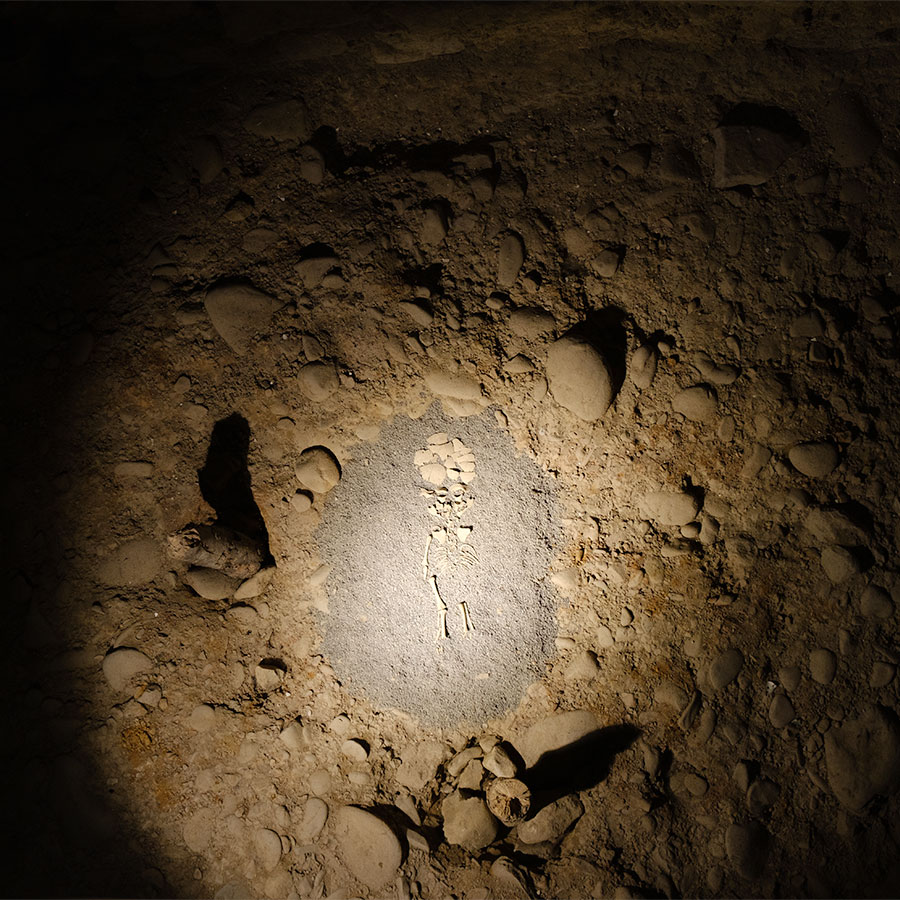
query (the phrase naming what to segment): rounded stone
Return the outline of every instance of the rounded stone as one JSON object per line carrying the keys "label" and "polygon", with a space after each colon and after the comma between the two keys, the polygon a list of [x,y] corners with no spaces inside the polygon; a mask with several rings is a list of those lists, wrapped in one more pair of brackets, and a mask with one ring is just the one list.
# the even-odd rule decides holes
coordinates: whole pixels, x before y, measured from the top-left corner
{"label": "rounded stone", "polygon": [[718,656],[710,666],[708,676],[709,683],[713,690],[719,690],[725,687],[735,679],[743,666],[744,658],[740,650],[730,648]]}
{"label": "rounded stone", "polygon": [[894,613],[894,606],[890,596],[884,588],[874,584],[869,584],[863,592],[860,598],[860,610],[865,617],[887,619]]}
{"label": "rounded stone", "polygon": [[341,475],[340,467],[334,455],[325,447],[310,447],[303,451],[296,466],[295,471],[297,477],[303,487],[316,493],[327,493],[339,482]]}
{"label": "rounded stone", "polygon": [[788,453],[789,460],[796,470],[809,477],[820,478],[827,476],[835,469],[839,461],[839,454],[834,445],[828,442],[806,442],[794,446]]}
{"label": "rounded stone", "polygon": [[795,715],[795,711],[793,705],[788,697],[783,694],[777,694],[773,699],[770,705],[768,713],[769,719],[772,725],[776,728],[784,728],[792,721]]}
{"label": "rounded stone", "polygon": [[340,384],[337,372],[333,364],[322,361],[314,361],[302,367],[298,376],[300,389],[306,397],[315,402],[320,402],[325,400],[338,390]]}
{"label": "rounded stone", "polygon": [[672,403],[673,410],[691,421],[698,422],[707,422],[715,415],[718,400],[715,390],[707,384],[699,384],[687,388],[683,390],[673,398]]}
{"label": "rounded stone", "polygon": [[834,653],[826,649],[820,648],[810,652],[809,663],[810,673],[813,680],[822,685],[828,685],[833,681],[836,670],[836,658]]}
{"label": "rounded stone", "polygon": [[664,491],[656,491],[646,495],[639,501],[639,512],[642,517],[655,521],[665,526],[684,526],[694,521],[701,506],[695,497],[684,492]]}
{"label": "rounded stone", "polygon": [[587,343],[571,337],[565,337],[557,341],[550,347],[546,362],[546,373],[551,394],[558,404],[584,421],[595,421],[601,418],[610,406],[613,396],[612,380],[607,365],[597,350]]}
{"label": "rounded stone", "polygon": [[366,810],[352,806],[344,806],[336,813],[334,829],[342,859],[353,876],[374,892],[380,889],[395,876],[402,862],[402,849],[399,841],[389,826],[379,818]]}
{"label": "rounded stone", "polygon": [[458,790],[444,798],[442,805],[443,827],[444,835],[448,843],[458,845],[474,853],[491,844],[497,836],[498,823],[481,796],[464,797]]}
{"label": "rounded stone", "polygon": [[296,838],[301,845],[307,845],[316,839],[327,821],[328,813],[328,805],[318,797],[313,797],[308,799],[305,805],[302,818],[296,830]]}
{"label": "rounded stone", "polygon": [[132,648],[119,648],[110,652],[103,660],[102,671],[113,691],[121,692],[126,688],[133,677],[152,668],[153,663],[144,653]]}

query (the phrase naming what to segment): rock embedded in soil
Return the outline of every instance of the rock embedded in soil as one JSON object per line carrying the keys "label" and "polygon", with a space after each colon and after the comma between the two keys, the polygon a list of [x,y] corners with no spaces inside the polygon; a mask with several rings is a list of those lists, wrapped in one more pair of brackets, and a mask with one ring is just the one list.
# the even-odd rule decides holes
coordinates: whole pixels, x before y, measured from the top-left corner
{"label": "rock embedded in soil", "polygon": [[498,272],[497,281],[500,286],[506,288],[511,287],[514,283],[524,262],[525,254],[524,243],[519,235],[513,232],[509,232],[501,240],[498,259]]}
{"label": "rock embedded in soil", "polygon": [[401,845],[391,828],[383,821],[368,811],[352,806],[343,806],[334,817],[334,832],[342,860],[354,877],[374,892],[379,891],[389,881],[394,878],[401,864],[403,855]]}
{"label": "rock embedded in soil", "polygon": [[608,409],[613,399],[613,388],[611,376],[605,361],[598,351],[587,342],[571,337],[565,337],[556,341],[549,349],[546,362],[546,371],[550,393],[558,404],[580,419],[590,422],[600,419]]}
{"label": "rock embedded in soil", "polygon": [[275,869],[281,859],[282,851],[281,837],[273,830],[266,828],[257,828],[253,835],[253,843],[256,858],[264,872],[270,872]]}
{"label": "rock embedded in soil", "polygon": [[500,742],[484,755],[483,764],[485,769],[501,779],[513,779],[517,773],[517,764]]}
{"label": "rock embedded in soil", "polygon": [[882,707],[872,705],[863,710],[856,719],[846,720],[839,726],[832,727],[824,736],[825,758],[829,785],[840,803],[852,812],[861,812],[875,796],[892,794],[900,783],[900,726],[894,713]]}
{"label": "rock embedded in soil", "polygon": [[708,673],[708,681],[713,690],[720,690],[730,684],[736,678],[744,663],[744,657],[740,650],[734,648],[730,648],[719,655],[710,666]]}
{"label": "rock embedded in soil", "polygon": [[465,796],[458,790],[444,798],[441,808],[443,819],[443,833],[448,843],[461,846],[470,852],[474,853],[490,845],[496,838],[498,831],[498,822],[488,808],[484,799],[479,796]]}
{"label": "rock embedded in soil", "polygon": [[435,778],[439,766],[449,759],[452,751],[445,743],[437,741],[424,741],[404,749],[401,758],[401,764],[397,771],[396,776],[397,781],[412,791],[417,792]]}
{"label": "rock embedded in soil", "polygon": [[340,479],[341,475],[339,464],[334,456],[326,447],[312,447],[304,450],[301,454],[295,469],[296,476],[302,486],[316,493],[326,493],[336,486]]}
{"label": "rock embedded in soil", "polygon": [[828,685],[833,681],[836,670],[836,658],[834,653],[829,650],[823,648],[819,648],[810,652],[809,662],[810,674],[814,681],[823,685]]}
{"label": "rock embedded in soil", "polygon": [[298,376],[300,389],[305,396],[315,402],[321,402],[327,399],[339,389],[340,381],[335,367],[331,362],[317,361],[306,364],[301,368]]}
{"label": "rock embedded in soil", "polygon": [[255,336],[268,330],[274,312],[278,306],[278,300],[246,283],[235,282],[217,285],[209,290],[204,299],[205,309],[215,330],[236,355],[244,355],[248,352]]}
{"label": "rock embedded in soil", "polygon": [[635,386],[642,390],[648,389],[651,385],[657,370],[659,355],[654,344],[647,343],[637,348],[633,354],[629,366],[629,374]]}
{"label": "rock embedded in soil", "polygon": [[514,310],[510,315],[509,324],[510,329],[514,334],[527,340],[534,340],[551,331],[556,327],[554,316],[545,310],[537,307],[523,307]]}
{"label": "rock embedded in soil", "polygon": [[662,525],[675,527],[684,526],[695,520],[700,508],[700,502],[692,495],[684,492],[664,491],[656,491],[645,495],[639,502],[639,514],[644,518],[652,520]]}
{"label": "rock embedded in soil", "polygon": [[804,442],[791,448],[788,454],[789,460],[796,470],[809,477],[816,478],[823,478],[830,474],[836,467],[839,461],[839,454],[834,445],[828,442]]}
{"label": "rock embedded in soil", "polygon": [[596,655],[591,651],[585,650],[575,655],[570,662],[565,671],[565,676],[567,680],[574,681],[588,681],[596,677],[599,672],[599,667]]}
{"label": "rock embedded in soil", "polygon": [[732,125],[713,128],[714,150],[714,176],[713,183],[716,188],[728,188],[746,185],[752,186],[762,184],[769,180],[796,148],[797,144],[784,136],[765,128],[752,126]]}
{"label": "rock embedded in soil", "polygon": [[261,569],[255,574],[248,579],[243,581],[233,595],[233,600],[240,601],[257,598],[266,590],[275,574],[275,566],[268,566]]}
{"label": "rock embedded in soil", "polygon": [[892,617],[894,610],[894,605],[889,593],[883,588],[873,583],[865,588],[860,598],[860,610],[864,616],[869,618],[886,619]]}
{"label": "rock embedded in soil", "polygon": [[567,795],[541,809],[534,817],[520,824],[517,829],[518,839],[525,844],[533,844],[558,841],[578,818],[583,814],[584,808],[579,799],[574,795]]}
{"label": "rock embedded in soil", "polygon": [[772,725],[776,728],[784,728],[792,721],[795,715],[795,711],[793,705],[788,697],[783,694],[776,694],[771,701],[768,712],[769,719]]}
{"label": "rock embedded in soil", "polygon": [[295,837],[301,846],[310,844],[315,841],[325,825],[328,817],[328,805],[318,797],[310,797],[306,802],[303,808],[303,813],[300,823],[296,828]]}
{"label": "rock embedded in soil", "polygon": [[756,821],[745,824],[734,823],[727,828],[725,836],[725,845],[728,858],[736,870],[742,877],[750,879],[758,878],[763,872],[769,853],[770,835],[763,825]]}
{"label": "rock embedded in soil", "polygon": [[125,690],[134,676],[150,670],[153,666],[152,660],[145,654],[133,648],[117,648],[106,655],[102,664],[102,671],[111,688],[118,693]]}
{"label": "rock embedded in soil", "polygon": [[852,551],[844,547],[834,546],[825,548],[821,553],[821,562],[826,575],[833,584],[841,584],[862,570],[859,561]]}
{"label": "rock embedded in soil", "polygon": [[597,730],[598,724],[594,714],[585,709],[552,715],[539,721],[529,728],[519,737],[513,743],[528,768],[532,767],[543,755],[571,744]]}
{"label": "rock embedded in soil", "polygon": [[673,410],[691,421],[700,423],[710,421],[715,414],[718,401],[715,390],[707,384],[698,384],[687,388],[678,393],[672,400]]}
{"label": "rock embedded in soil", "polygon": [[215,601],[232,597],[240,583],[240,579],[232,577],[218,570],[202,567],[191,567],[184,576],[183,581],[202,598]]}
{"label": "rock embedded in soil", "polygon": [[215,723],[215,710],[207,704],[200,704],[194,708],[187,722],[191,728],[199,733],[207,732],[212,729]]}

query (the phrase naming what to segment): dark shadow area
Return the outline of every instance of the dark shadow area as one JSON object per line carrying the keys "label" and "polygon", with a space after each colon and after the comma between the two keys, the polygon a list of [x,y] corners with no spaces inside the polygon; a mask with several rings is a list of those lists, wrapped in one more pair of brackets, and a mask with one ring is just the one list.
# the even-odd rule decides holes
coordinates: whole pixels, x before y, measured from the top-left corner
{"label": "dark shadow area", "polygon": [[253,496],[248,461],[250,438],[250,427],[246,419],[239,414],[235,413],[217,422],[214,426],[204,467],[198,471],[199,486],[204,500],[216,511],[216,524],[230,528],[251,538],[263,546],[265,558],[264,565],[271,564],[268,535],[265,523]]}
{"label": "dark shadow area", "polygon": [[736,105],[725,114],[720,122],[720,126],[738,126],[762,128],[782,136],[802,145],[808,144],[808,136],[794,116],[779,107],[744,102]]}
{"label": "dark shadow area", "polygon": [[569,794],[591,789],[608,777],[614,757],[633,744],[640,735],[640,730],[631,724],[622,724],[597,730],[569,745],[542,755],[536,764],[526,771],[521,778],[532,792],[531,817],[544,807]]}
{"label": "dark shadow area", "polygon": [[568,336],[584,341],[596,349],[605,360],[611,376],[614,399],[618,394],[624,383],[627,370],[627,333],[624,325],[628,317],[621,308],[610,306],[590,313],[586,319],[571,330]]}
{"label": "dark shadow area", "polygon": [[353,170],[377,169],[381,170],[402,167],[414,172],[421,171],[437,171],[448,173],[452,171],[459,157],[482,154],[494,160],[493,142],[500,139],[491,135],[485,135],[464,143],[442,140],[413,146],[401,141],[393,141],[371,147],[358,148],[346,160],[345,172],[349,173]]}

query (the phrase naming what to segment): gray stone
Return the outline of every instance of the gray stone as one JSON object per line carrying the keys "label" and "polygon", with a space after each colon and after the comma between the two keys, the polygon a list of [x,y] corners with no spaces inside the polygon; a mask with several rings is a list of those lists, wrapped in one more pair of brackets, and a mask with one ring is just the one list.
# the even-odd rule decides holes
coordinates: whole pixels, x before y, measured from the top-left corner
{"label": "gray stone", "polygon": [[845,547],[833,546],[824,549],[821,553],[821,560],[824,571],[831,582],[835,584],[842,583],[861,571],[860,563],[854,554]]}
{"label": "gray stone", "polygon": [[754,782],[747,791],[746,802],[748,809],[753,815],[760,815],[772,806],[777,800],[780,794],[780,789],[778,785],[765,777]]}
{"label": "gray stone", "polygon": [[635,386],[642,390],[648,389],[651,385],[657,370],[659,354],[653,344],[645,344],[635,350],[629,365],[629,374]]}
{"label": "gray stone", "polygon": [[713,690],[719,690],[725,687],[735,679],[743,666],[744,658],[740,650],[734,648],[730,648],[719,655],[710,666],[708,672],[708,682]]}
{"label": "gray stone", "polygon": [[793,705],[788,697],[783,694],[776,694],[771,701],[768,712],[769,719],[773,726],[777,728],[784,728],[792,721],[795,715],[795,711]]}
{"label": "gray stone", "polygon": [[872,618],[885,619],[892,616],[894,611],[894,605],[890,596],[885,589],[871,582],[863,592],[860,598],[860,610],[864,616]]}
{"label": "gray stone", "polygon": [[596,677],[599,672],[599,667],[596,656],[593,652],[585,650],[575,655],[566,668],[565,673],[566,679],[572,681],[588,681]]}
{"label": "gray stone", "polygon": [[127,688],[132,678],[139,674],[150,670],[153,666],[153,662],[147,655],[133,648],[117,648],[106,655],[102,664],[102,671],[111,688],[117,692],[122,692]]}
{"label": "gray stone", "polygon": [[235,578],[217,570],[204,567],[191,567],[184,575],[183,582],[202,598],[215,601],[231,598],[241,582],[240,578]]}
{"label": "gray stone", "polygon": [[514,778],[517,773],[517,765],[513,759],[501,743],[497,743],[484,757],[483,764],[485,769],[498,777],[507,779]]}
{"label": "gray stone", "polygon": [[684,492],[664,491],[656,491],[645,495],[639,502],[639,512],[643,518],[650,519],[666,526],[683,526],[695,520],[700,508],[700,502],[692,495]]}
{"label": "gray stone", "polygon": [[328,805],[318,797],[310,797],[305,803],[301,820],[295,831],[295,837],[301,846],[311,844],[321,832],[328,818]]}
{"label": "gray stone", "polygon": [[196,731],[201,733],[206,732],[212,729],[215,723],[215,710],[210,706],[206,704],[200,704],[194,708],[188,720],[189,726]]}
{"label": "gray stone", "polygon": [[345,806],[338,810],[334,820],[334,832],[342,860],[354,877],[373,891],[378,891],[397,874],[403,856],[400,842],[390,827],[378,817],[367,811],[353,806]]}
{"label": "gray stone", "polygon": [[266,872],[270,872],[275,869],[280,861],[282,853],[282,845],[280,836],[273,830],[265,828],[257,828],[253,835],[253,844],[256,858],[262,868]]}
{"label": "gray stone", "polygon": [[715,390],[707,384],[698,384],[687,388],[678,393],[672,400],[673,410],[691,421],[703,423],[710,421],[715,414],[718,400]]}
{"label": "gray stone", "polygon": [[243,582],[233,594],[233,598],[238,601],[256,598],[262,594],[266,589],[274,576],[276,569],[273,565],[261,569],[255,574]]}
{"label": "gray stone", "polygon": [[535,816],[519,825],[517,831],[518,839],[525,844],[532,844],[558,841],[578,818],[584,813],[584,807],[575,795],[568,795],[542,808]]}
{"label": "gray stone", "polygon": [[524,262],[525,254],[524,244],[520,236],[513,232],[508,232],[501,241],[498,260],[498,284],[502,287],[511,287],[514,283]]}
{"label": "gray stone", "polygon": [[335,367],[332,363],[323,361],[315,361],[304,365],[300,370],[298,377],[300,390],[306,397],[315,402],[321,402],[327,399],[339,389],[340,385],[338,374]]}
{"label": "gray stone", "polygon": [[539,721],[526,730],[522,736],[516,739],[513,743],[528,768],[534,765],[544,754],[569,745],[597,730],[598,724],[594,714],[586,710],[579,710],[552,715]]}
{"label": "gray stone", "polygon": [[835,469],[839,461],[839,455],[835,446],[829,442],[804,442],[791,448],[788,454],[789,460],[796,470],[809,477],[816,478],[826,477]]}
{"label": "gray stone", "polygon": [[312,447],[304,450],[301,454],[295,469],[295,473],[302,486],[316,493],[328,493],[340,480],[340,467],[334,455],[325,447]]}
{"label": "gray stone", "polygon": [[207,292],[204,301],[205,308],[213,327],[235,354],[244,356],[248,351],[255,336],[267,330],[278,304],[274,298],[250,285],[242,283],[228,283],[215,286]]}
{"label": "gray stone", "polygon": [[613,396],[612,380],[607,365],[598,351],[588,343],[572,337],[565,337],[556,341],[549,349],[546,362],[546,371],[550,392],[556,402],[580,419],[587,421],[595,421],[602,417],[611,404]]}
{"label": "gray stone", "polygon": [[814,681],[820,684],[827,685],[833,681],[836,670],[836,658],[834,653],[826,649],[820,648],[810,652],[809,661],[810,674]]}
{"label": "gray stone", "polygon": [[868,706],[855,720],[846,720],[840,727],[833,727],[824,735],[825,757],[829,785],[840,803],[853,812],[861,812],[874,797],[893,793],[900,782],[900,727],[893,712],[878,706]]}
{"label": "gray stone", "polygon": [[474,853],[489,845],[495,840],[498,830],[498,822],[489,810],[484,799],[479,796],[464,797],[458,790],[445,797],[442,805],[443,827],[444,836],[448,843],[458,845]]}
{"label": "gray stone", "polygon": [[727,188],[744,185],[759,185],[770,179],[781,165],[796,148],[795,143],[779,134],[762,127],[734,125],[713,128],[714,150],[714,187]]}

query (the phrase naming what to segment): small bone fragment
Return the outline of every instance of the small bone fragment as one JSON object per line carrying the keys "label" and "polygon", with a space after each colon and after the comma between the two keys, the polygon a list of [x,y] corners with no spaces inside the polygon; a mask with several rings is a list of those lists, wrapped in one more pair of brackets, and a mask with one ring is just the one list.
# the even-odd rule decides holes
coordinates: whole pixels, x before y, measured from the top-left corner
{"label": "small bone fragment", "polygon": [[466,632],[473,630],[468,608],[466,601],[461,601],[459,605],[461,610]]}
{"label": "small bone fragment", "polygon": [[426,539],[425,551],[423,559],[423,580],[428,581],[428,564],[429,553],[434,534],[430,532]]}

